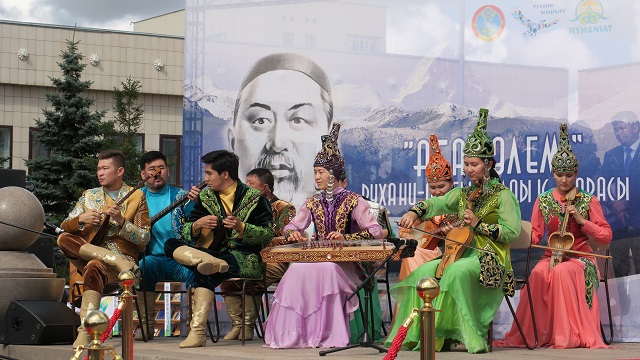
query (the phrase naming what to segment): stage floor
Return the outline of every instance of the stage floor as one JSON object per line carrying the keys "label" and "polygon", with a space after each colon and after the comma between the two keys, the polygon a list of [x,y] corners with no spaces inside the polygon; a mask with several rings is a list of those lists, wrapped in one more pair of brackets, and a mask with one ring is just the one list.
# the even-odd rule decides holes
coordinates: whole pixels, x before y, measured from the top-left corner
{"label": "stage floor", "polygon": [[[319,358],[318,349],[299,349],[279,350],[264,348],[261,341],[251,341],[242,346],[239,341],[228,341],[222,340],[218,343],[214,344],[209,341],[207,347],[192,349],[180,349],[178,345],[182,338],[159,338],[147,343],[141,342],[134,342],[134,359],[139,360],[168,360],[177,359],[202,360],[206,359],[227,360],[252,359],[269,360],[326,359],[330,360],[383,359],[384,355],[371,348],[356,348],[330,354]],[[494,348],[493,353],[478,355],[469,354],[462,349],[436,354],[437,359],[470,359],[489,358],[493,360],[532,359],[640,359],[640,343],[614,343],[611,349],[570,349],[566,350],[548,349],[525,350],[519,349],[506,349]],[[73,354],[70,345],[59,345],[55,346],[45,345],[36,346],[18,345],[4,345],[1,354],[19,360],[69,360]],[[419,352],[401,351],[396,359],[420,359]],[[120,338],[115,338],[107,341],[107,345],[113,345],[119,354],[121,350]],[[111,355],[106,355],[104,359],[111,359]]]}

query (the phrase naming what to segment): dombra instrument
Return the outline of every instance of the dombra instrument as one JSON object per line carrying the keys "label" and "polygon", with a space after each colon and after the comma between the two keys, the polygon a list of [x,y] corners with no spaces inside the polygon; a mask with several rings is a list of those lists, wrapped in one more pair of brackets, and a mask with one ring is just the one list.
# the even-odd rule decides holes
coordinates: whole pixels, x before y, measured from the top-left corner
{"label": "dombra instrument", "polygon": [[431,220],[430,219],[424,221],[416,226],[410,229],[402,227],[399,228],[399,237],[404,238],[409,238],[418,241],[418,246],[425,249],[430,250],[434,250],[438,245],[440,239],[429,234],[430,233],[438,234],[442,236],[443,234],[439,231],[440,227]]}
{"label": "dombra instrument", "polygon": [[[215,248],[221,245],[226,238],[227,234],[222,219],[219,218],[215,229],[203,228],[198,238],[194,244],[198,247],[203,247],[209,249]],[[258,201],[259,197],[265,195],[267,191],[263,190],[251,196],[244,204],[233,211],[227,216],[236,216],[241,211],[247,207],[253,205]]]}
{"label": "dombra instrument", "polygon": [[[157,213],[153,216],[150,220],[151,227],[159,220],[163,217],[188,199],[188,193],[186,193],[168,206]],[[195,186],[200,190],[204,189],[207,185],[207,181],[203,181]]]}
{"label": "dombra instrument", "polygon": [[[306,241],[290,244],[266,248],[261,251],[261,257],[265,263],[316,262],[354,262],[384,260],[394,251],[395,247],[392,243],[387,242],[383,240],[355,240],[328,245],[323,242],[315,242],[315,245],[309,246]],[[400,253],[397,251],[391,259],[400,260]]]}
{"label": "dombra instrument", "polygon": [[[100,244],[108,234],[110,220],[110,216],[103,212],[107,207],[103,207],[101,210],[102,221],[97,225],[91,226],[85,226],[83,230],[83,238],[89,243],[96,244]],[[120,199],[113,204],[119,207],[136,191],[144,186],[147,181],[152,178],[157,178],[161,172],[161,168],[151,172],[151,174],[140,180],[136,186],[124,196]]]}

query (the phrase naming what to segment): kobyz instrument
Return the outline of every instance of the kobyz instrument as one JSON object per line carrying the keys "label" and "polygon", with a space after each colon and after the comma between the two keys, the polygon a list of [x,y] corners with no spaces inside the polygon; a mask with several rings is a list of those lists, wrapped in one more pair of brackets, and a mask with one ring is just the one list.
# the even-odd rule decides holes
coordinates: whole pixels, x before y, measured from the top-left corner
{"label": "kobyz instrument", "polygon": [[[98,225],[92,226],[85,226],[83,232],[83,238],[89,243],[96,244],[100,244],[108,234],[110,220],[110,216],[105,213],[106,208],[101,209],[102,215],[102,220]],[[136,191],[144,186],[147,181],[160,175],[161,171],[162,170],[158,169],[151,172],[151,174],[142,179],[135,187],[119,200],[115,202],[115,206],[120,206]]]}
{"label": "kobyz instrument", "polygon": [[447,239],[453,240],[455,241],[449,241],[445,240],[444,252],[441,260],[437,267],[435,276],[439,279],[441,278],[446,268],[459,259],[460,259],[467,247],[466,245],[470,245],[473,238],[473,232],[467,227],[453,227],[447,235]]}
{"label": "kobyz instrument", "polygon": [[564,254],[564,250],[571,249],[574,242],[574,236],[572,233],[567,231],[567,226],[570,215],[567,210],[568,208],[576,198],[576,189],[575,187],[565,195],[566,202],[563,222],[559,230],[550,234],[548,240],[549,247],[553,248],[551,257],[549,270],[562,262]]}
{"label": "kobyz instrument", "polygon": [[[471,243],[473,239],[473,233],[468,226],[460,227],[465,224],[461,218],[448,233],[445,240],[443,256],[436,270],[436,274],[435,275],[437,279],[441,278],[446,268],[454,262],[461,258],[464,252]],[[473,203],[482,194],[482,186],[480,186],[470,194],[467,199],[467,207],[470,211],[473,207]],[[447,241],[447,239],[454,240],[452,241]]]}
{"label": "kobyz instrument", "polygon": [[399,238],[413,239],[418,241],[418,246],[425,249],[430,250],[434,250],[438,245],[440,239],[426,233],[439,233],[439,226],[435,224],[432,220],[426,220],[410,229],[399,227]]}
{"label": "kobyz instrument", "polygon": [[[383,260],[392,253],[395,248],[393,243],[383,242],[385,240],[356,240],[348,242],[352,246],[324,247],[303,247],[303,243],[297,243],[265,248],[261,252],[261,257],[265,263],[269,263],[312,262],[355,262]],[[399,260],[401,252],[397,252],[392,259]]]}

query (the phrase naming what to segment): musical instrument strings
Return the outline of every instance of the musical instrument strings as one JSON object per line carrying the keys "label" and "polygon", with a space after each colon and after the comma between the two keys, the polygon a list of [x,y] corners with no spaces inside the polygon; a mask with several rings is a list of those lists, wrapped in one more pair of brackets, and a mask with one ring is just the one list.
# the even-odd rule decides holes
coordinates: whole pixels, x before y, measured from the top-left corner
{"label": "musical instrument strings", "polygon": [[[188,199],[189,193],[186,193],[171,204],[154,215],[150,220],[150,225],[152,228],[154,224],[163,217],[177,207],[186,200]],[[195,187],[201,190],[207,186],[207,181],[203,181]]]}

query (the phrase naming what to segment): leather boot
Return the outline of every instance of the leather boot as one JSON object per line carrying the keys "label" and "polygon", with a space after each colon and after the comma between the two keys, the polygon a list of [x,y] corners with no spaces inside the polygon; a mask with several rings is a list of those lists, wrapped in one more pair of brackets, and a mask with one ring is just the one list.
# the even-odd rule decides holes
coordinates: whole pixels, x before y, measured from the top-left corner
{"label": "leather boot", "polygon": [[192,299],[193,303],[192,308],[192,318],[190,324],[190,331],[186,339],[179,344],[180,348],[202,347],[206,347],[206,337],[205,330],[206,324],[214,299],[214,292],[206,288],[200,287],[195,289]]}
{"label": "leather boot", "polygon": [[230,332],[223,338],[226,340],[237,340],[240,334],[242,329],[241,308],[241,300],[240,296],[223,295],[224,301],[227,308],[227,311],[232,321],[232,328]]}
{"label": "leather boot", "polygon": [[238,340],[243,340],[243,335],[245,341],[252,340],[254,334],[254,330],[258,314],[255,308],[254,301],[254,297],[249,295],[245,295],[245,319],[244,326],[243,330],[241,334],[238,338]]}
{"label": "leather boot", "polygon": [[[152,340],[154,336],[155,320],[155,302],[156,292],[143,292],[139,291],[137,295],[137,298],[140,309],[139,317],[141,330],[134,336],[134,340],[139,341],[144,341],[143,334],[143,330],[146,337],[147,337],[147,341]],[[146,301],[144,300],[146,295]]]}
{"label": "leather boot", "polygon": [[79,250],[79,257],[87,261],[94,259],[99,259],[108,265],[116,267],[119,272],[133,270],[137,269],[137,264],[134,262],[126,258],[122,255],[105,248],[91,244],[83,244]]}
{"label": "leather boot", "polygon": [[228,271],[229,267],[226,261],[214,257],[207,253],[188,246],[179,246],[173,253],[173,258],[179,263],[186,266],[197,266],[197,271],[204,275],[210,275],[218,272],[223,273]]}
{"label": "leather boot", "polygon": [[100,306],[101,295],[99,292],[92,290],[84,290],[82,297],[82,301],[79,314],[80,320],[80,325],[77,330],[78,330],[78,334],[76,339],[72,346],[75,350],[81,345],[86,347],[90,343],[91,339],[90,334],[88,334],[85,328],[83,323],[85,318],[88,313],[94,310],[99,310]]}

